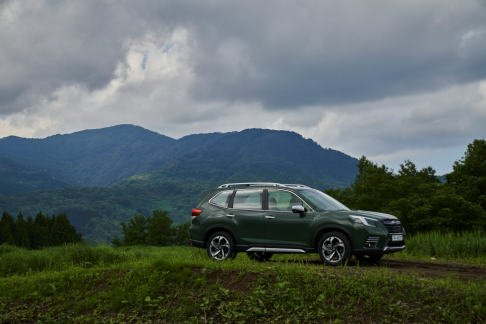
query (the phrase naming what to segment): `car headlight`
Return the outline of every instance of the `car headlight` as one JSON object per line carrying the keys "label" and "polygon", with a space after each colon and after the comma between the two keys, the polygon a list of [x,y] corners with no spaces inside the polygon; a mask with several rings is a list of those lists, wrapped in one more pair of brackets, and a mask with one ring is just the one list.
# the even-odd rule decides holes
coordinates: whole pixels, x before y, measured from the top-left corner
{"label": "car headlight", "polygon": [[377,220],[370,218],[362,216],[353,215],[349,215],[350,219],[355,223],[365,225],[363,226],[367,226],[376,227],[378,224]]}

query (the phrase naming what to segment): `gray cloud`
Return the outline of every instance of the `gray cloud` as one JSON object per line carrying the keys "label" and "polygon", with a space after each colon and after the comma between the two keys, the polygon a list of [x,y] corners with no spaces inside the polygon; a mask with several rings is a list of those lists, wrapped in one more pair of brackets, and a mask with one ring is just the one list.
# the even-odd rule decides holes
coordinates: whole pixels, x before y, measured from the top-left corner
{"label": "gray cloud", "polygon": [[105,86],[112,78],[117,65],[124,60],[126,52],[125,44],[130,39],[143,35],[147,24],[140,17],[134,17],[129,7],[113,2],[86,1],[72,2],[38,0],[40,1],[11,1],[4,3],[0,10],[0,43],[4,45],[0,49],[0,113],[6,114],[29,108],[43,98],[48,98],[57,89],[65,85],[79,84],[90,89],[96,89]]}
{"label": "gray cloud", "polygon": [[396,2],[326,2],[312,1],[282,4],[278,1],[215,1],[211,2],[191,1],[89,1],[75,2],[53,1],[12,1],[2,6],[0,40],[4,45],[1,50],[0,111],[7,113],[27,108],[30,103],[66,84],[81,84],[91,89],[103,87],[112,79],[117,65],[125,59],[127,42],[148,33],[182,27],[190,31],[193,46],[192,61],[197,81],[192,84],[191,94],[199,100],[227,100],[260,101],[267,108],[299,107],[303,105],[348,103],[433,90],[454,84],[474,81],[486,77],[486,12],[483,4],[475,0],[457,1],[432,0]]}
{"label": "gray cloud", "polygon": [[[416,156],[423,160],[432,149],[443,148],[445,152],[455,152],[473,138],[485,136],[486,80],[486,11],[484,3],[476,0],[380,1],[327,2],[310,0],[293,3],[277,1],[213,1],[185,0],[97,1],[0,0],[0,135],[40,136],[123,123],[135,123],[174,137],[196,132],[236,130],[251,127],[263,127],[295,130],[315,139],[324,146],[334,147],[357,156],[365,154],[383,162]],[[445,153],[434,151],[442,160]]]}

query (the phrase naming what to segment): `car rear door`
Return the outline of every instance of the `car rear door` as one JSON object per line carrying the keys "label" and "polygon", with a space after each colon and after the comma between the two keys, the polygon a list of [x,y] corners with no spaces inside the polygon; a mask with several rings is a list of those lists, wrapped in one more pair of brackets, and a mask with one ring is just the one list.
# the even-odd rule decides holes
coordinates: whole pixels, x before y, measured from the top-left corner
{"label": "car rear door", "polygon": [[263,246],[265,239],[265,221],[263,207],[263,189],[237,189],[230,203],[231,205],[229,209],[230,215],[234,220],[236,226],[234,226],[237,244],[240,245]]}

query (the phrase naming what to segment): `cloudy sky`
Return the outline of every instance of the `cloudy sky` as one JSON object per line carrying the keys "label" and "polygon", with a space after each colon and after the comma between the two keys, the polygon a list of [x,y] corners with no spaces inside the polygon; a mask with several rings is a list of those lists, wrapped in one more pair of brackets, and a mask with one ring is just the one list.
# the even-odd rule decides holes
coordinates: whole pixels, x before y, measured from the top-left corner
{"label": "cloudy sky", "polygon": [[441,173],[450,171],[453,161],[459,158],[473,138],[486,138],[486,0],[328,1],[242,1],[82,0],[76,1],[0,0],[0,137],[11,135],[37,137],[126,123],[136,124],[175,138],[194,133],[239,130],[253,127],[292,130],[313,139],[324,147],[331,147],[357,157],[363,155],[396,169],[404,159],[411,159],[421,167],[431,165]]}

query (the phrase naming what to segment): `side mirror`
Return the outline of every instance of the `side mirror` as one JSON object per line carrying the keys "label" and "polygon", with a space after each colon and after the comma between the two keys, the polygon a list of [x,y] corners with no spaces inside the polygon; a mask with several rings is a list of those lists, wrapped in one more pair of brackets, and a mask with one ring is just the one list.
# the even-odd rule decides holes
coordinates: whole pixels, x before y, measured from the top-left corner
{"label": "side mirror", "polygon": [[302,217],[305,213],[305,208],[301,205],[295,205],[293,206],[292,207],[292,212],[295,213],[299,213]]}

